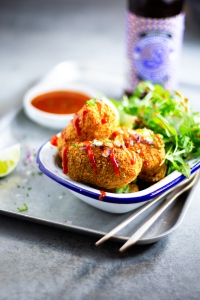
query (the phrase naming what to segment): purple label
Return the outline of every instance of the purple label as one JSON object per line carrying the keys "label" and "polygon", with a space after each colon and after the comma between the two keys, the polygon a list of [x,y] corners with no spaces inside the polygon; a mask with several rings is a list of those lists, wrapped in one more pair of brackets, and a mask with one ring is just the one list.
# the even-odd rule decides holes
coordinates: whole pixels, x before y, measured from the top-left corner
{"label": "purple label", "polygon": [[131,92],[132,92],[141,80],[149,80],[154,83],[161,83],[165,88],[172,89],[176,87],[178,62],[180,57],[184,25],[184,13],[177,16],[165,19],[155,19],[139,17],[129,12],[127,14],[127,61],[128,65],[127,80],[127,84],[126,89]]}

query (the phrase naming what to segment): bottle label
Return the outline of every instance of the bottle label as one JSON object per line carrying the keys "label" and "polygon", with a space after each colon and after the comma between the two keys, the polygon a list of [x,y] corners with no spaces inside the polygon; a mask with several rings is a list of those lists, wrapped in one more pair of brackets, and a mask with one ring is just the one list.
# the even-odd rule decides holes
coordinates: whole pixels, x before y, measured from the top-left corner
{"label": "bottle label", "polygon": [[184,14],[182,13],[173,17],[162,19],[156,19],[140,17],[133,14],[134,13],[127,12],[126,32],[127,38],[127,61],[128,65],[127,80],[127,85],[126,89],[130,92],[132,92],[141,80],[148,80],[152,82],[161,84],[166,88],[171,89],[175,88],[177,79],[177,71],[184,30]]}

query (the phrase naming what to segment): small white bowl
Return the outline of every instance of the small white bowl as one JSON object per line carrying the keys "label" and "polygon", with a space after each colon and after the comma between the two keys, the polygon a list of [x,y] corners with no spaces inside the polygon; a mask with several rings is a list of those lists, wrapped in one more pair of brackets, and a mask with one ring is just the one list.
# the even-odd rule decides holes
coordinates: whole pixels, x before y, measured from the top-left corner
{"label": "small white bowl", "polygon": [[[99,97],[99,92],[91,87],[85,84],[80,83],[77,81],[78,77],[78,72],[75,64],[74,66],[72,62],[66,62],[62,63],[48,73],[39,83],[28,90],[24,96],[23,102],[24,110],[27,116],[33,121],[45,127],[53,129],[60,130],[64,128],[68,125],[74,114],[55,114],[42,111],[34,107],[31,102],[34,98],[38,96],[49,92],[62,91],[70,91],[81,92],[87,95],[89,99],[95,97]],[[73,75],[70,77],[69,73]]]}
{"label": "small white bowl", "polygon": [[61,91],[74,91],[83,92],[83,93],[88,95],[88,99],[99,96],[97,92],[91,88],[85,85],[73,83],[66,84],[57,86],[57,88],[53,88],[53,89],[47,85],[40,85],[40,84],[35,86],[28,91],[27,92],[24,97],[24,110],[27,116],[33,121],[45,127],[51,128],[53,129],[60,130],[66,127],[69,123],[72,118],[73,118],[74,114],[56,114],[45,112],[41,110],[34,107],[31,103],[32,100],[36,97],[42,94],[44,94],[48,92]]}

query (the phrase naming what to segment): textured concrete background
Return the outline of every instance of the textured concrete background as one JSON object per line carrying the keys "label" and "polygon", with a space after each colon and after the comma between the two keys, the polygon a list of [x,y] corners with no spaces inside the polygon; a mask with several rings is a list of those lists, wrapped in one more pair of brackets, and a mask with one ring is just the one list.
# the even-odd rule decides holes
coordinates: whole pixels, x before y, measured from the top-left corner
{"label": "textured concrete background", "polygon": [[[95,238],[27,222],[0,215],[0,300],[53,299],[120,299],[137,299],[163,300],[174,299],[187,300],[200,299],[200,261],[199,257],[200,249],[199,235],[200,221],[199,215],[200,203],[198,192],[196,192],[194,199],[181,226],[172,234],[156,243],[151,245],[133,247],[124,254],[119,254],[118,250],[120,245],[110,241],[98,248],[94,246]],[[68,59],[72,59],[80,61],[92,60],[109,64],[121,68],[123,63],[124,55],[124,39],[125,11],[126,3],[122,0],[106,0],[96,1],[92,0],[24,1],[0,0],[0,114],[20,101],[25,90],[37,79],[59,62]],[[180,77],[184,89],[191,88],[197,92],[200,86],[199,65],[200,41],[199,30],[188,11]]]}

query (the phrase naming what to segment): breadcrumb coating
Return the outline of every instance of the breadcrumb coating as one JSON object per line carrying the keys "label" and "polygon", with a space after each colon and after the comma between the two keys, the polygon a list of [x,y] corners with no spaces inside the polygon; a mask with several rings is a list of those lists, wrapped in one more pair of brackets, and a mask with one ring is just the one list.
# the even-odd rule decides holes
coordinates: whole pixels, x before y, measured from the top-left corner
{"label": "breadcrumb coating", "polygon": [[164,161],[165,159],[165,152],[164,143],[162,139],[162,136],[158,134],[154,134],[153,131],[146,128],[133,130],[125,127],[120,127],[115,131],[111,135],[111,139],[114,139],[114,144],[120,144],[129,148],[133,150],[142,158],[143,162],[142,168],[138,178],[148,182],[155,182],[160,180],[165,177],[167,167]]}
{"label": "breadcrumb coating", "polygon": [[61,157],[63,147],[71,145],[76,142],[81,142],[87,140],[91,141],[94,139],[103,139],[108,138],[116,125],[116,116],[111,107],[107,104],[101,100],[93,99],[87,101],[83,107],[74,117],[71,122],[61,133],[61,135],[58,140],[58,151]]}
{"label": "breadcrumb coating", "polygon": [[142,180],[146,182],[157,182],[164,178],[166,174],[167,166],[165,162],[163,164],[156,169],[154,169],[154,172],[149,172],[149,169],[146,173],[144,169],[143,172],[140,173],[138,177]]}
{"label": "breadcrumb coating", "polygon": [[94,186],[106,189],[110,189],[119,188],[127,185],[131,182],[135,180],[140,172],[142,167],[142,159],[135,152],[130,149],[126,149],[115,147],[106,146],[105,144],[102,146],[91,146],[93,152],[87,151],[89,150],[83,145],[70,146],[67,153],[67,160],[68,176],[74,180],[80,182],[88,184],[92,184]]}

